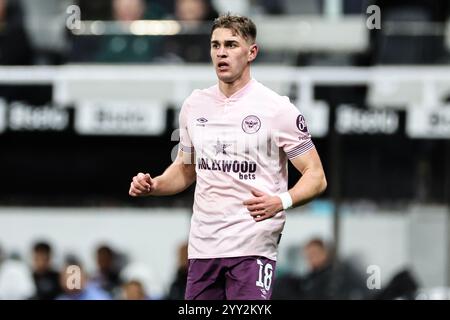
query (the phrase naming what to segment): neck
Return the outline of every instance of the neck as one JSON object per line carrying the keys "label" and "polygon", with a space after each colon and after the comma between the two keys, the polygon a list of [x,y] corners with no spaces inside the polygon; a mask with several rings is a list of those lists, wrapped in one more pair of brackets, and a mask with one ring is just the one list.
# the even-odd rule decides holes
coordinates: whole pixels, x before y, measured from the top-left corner
{"label": "neck", "polygon": [[219,88],[222,93],[228,98],[241,89],[247,84],[248,84],[251,79],[250,73],[249,70],[246,72],[244,72],[242,76],[235,80],[231,82],[227,82],[219,81]]}

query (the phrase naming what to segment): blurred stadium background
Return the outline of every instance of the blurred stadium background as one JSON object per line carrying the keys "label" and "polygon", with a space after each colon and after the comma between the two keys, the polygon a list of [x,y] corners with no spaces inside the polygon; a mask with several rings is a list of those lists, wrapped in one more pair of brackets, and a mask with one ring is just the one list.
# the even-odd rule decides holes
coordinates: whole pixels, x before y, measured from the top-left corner
{"label": "blurred stadium background", "polygon": [[[305,115],[328,176],[329,186],[325,194],[308,205],[289,211],[280,247],[277,274],[280,288],[274,287],[274,298],[409,299],[450,299],[450,22],[450,3],[446,0],[371,0],[90,0],[0,0],[0,299],[56,298],[63,292],[56,287],[66,264],[80,265],[92,283],[96,283],[114,299],[145,297],[151,299],[181,298],[185,249],[191,212],[193,188],[175,197],[132,199],[127,195],[131,177],[140,171],[157,175],[171,163],[171,154],[177,147],[177,114],[183,100],[195,88],[210,86],[217,80],[209,62],[209,30],[211,19],[226,11],[251,16],[257,24],[261,51],[253,69],[253,77],[282,94],[289,96]],[[312,276],[304,246],[313,239],[324,241],[333,262],[325,277]],[[50,245],[52,272],[44,266]],[[104,298],[99,290],[88,298]],[[299,177],[291,170],[290,183]]]}

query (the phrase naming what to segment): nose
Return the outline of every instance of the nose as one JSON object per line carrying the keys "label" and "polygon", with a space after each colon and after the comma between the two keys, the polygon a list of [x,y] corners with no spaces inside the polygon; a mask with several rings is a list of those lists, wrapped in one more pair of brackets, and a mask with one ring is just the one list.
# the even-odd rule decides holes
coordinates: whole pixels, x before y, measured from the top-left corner
{"label": "nose", "polygon": [[217,57],[225,57],[227,56],[227,52],[225,47],[219,47],[219,49],[217,51]]}

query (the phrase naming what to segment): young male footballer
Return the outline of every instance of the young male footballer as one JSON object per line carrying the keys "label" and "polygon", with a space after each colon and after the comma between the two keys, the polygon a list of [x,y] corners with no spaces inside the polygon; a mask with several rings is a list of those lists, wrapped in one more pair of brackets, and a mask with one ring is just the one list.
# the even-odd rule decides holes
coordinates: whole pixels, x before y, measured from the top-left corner
{"label": "young male footballer", "polygon": [[[304,204],[323,192],[327,184],[320,158],[311,139],[304,117],[288,98],[279,95],[251,77],[250,68],[258,53],[256,41],[256,26],[249,18],[227,14],[215,19],[211,32],[210,53],[219,84],[203,90],[195,90],[184,102],[179,116],[180,140],[178,157],[160,176],[152,177],[147,173],[139,173],[133,178],[129,192],[130,196],[151,196],[173,195],[183,191],[196,181],[196,185],[188,248],[189,266],[185,298],[189,300],[199,299],[264,300],[271,298],[279,240],[285,223],[285,211],[291,207]],[[287,160],[301,173],[301,177],[293,187],[288,190]]]}

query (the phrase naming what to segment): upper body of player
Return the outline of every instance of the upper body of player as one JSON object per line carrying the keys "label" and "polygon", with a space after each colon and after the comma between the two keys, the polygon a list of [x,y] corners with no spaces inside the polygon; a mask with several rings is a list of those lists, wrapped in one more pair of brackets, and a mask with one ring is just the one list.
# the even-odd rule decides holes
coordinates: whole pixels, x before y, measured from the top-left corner
{"label": "upper body of player", "polygon": [[[153,178],[148,174],[140,173],[133,178],[129,192],[130,196],[163,195],[172,195],[182,191],[197,181],[189,242],[189,258],[212,258],[250,256],[262,256],[276,261],[278,241],[285,222],[284,208],[304,204],[320,194],[326,187],[326,181],[321,162],[307,129],[304,118],[288,98],[280,96],[251,77],[250,66],[258,53],[256,42],[256,28],[252,22],[244,17],[229,16],[214,24],[211,35],[211,58],[219,81],[217,85],[203,90],[195,90],[185,101],[180,112],[180,125],[181,137],[179,154],[173,164],[160,176]],[[291,189],[287,191],[287,162],[288,158],[302,175],[300,179]]]}

